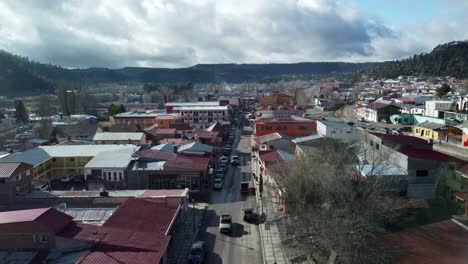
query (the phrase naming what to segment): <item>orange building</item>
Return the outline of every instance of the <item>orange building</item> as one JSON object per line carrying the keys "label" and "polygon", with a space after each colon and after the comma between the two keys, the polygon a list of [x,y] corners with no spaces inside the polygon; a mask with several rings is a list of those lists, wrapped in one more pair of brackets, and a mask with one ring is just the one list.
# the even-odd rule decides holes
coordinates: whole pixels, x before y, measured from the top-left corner
{"label": "orange building", "polygon": [[262,105],[269,105],[269,104],[273,105],[292,104],[293,104],[293,98],[289,95],[282,93],[275,93],[268,96],[258,98],[259,103]]}
{"label": "orange building", "polygon": [[156,121],[158,128],[171,128],[171,125],[175,124],[176,120],[176,118],[172,115],[159,115],[156,117]]}
{"label": "orange building", "polygon": [[256,136],[262,136],[268,134],[274,133],[276,132],[283,136],[300,137],[312,135],[317,133],[317,129],[316,122],[313,120],[296,116],[292,116],[291,118],[262,118],[254,121],[254,132]]}

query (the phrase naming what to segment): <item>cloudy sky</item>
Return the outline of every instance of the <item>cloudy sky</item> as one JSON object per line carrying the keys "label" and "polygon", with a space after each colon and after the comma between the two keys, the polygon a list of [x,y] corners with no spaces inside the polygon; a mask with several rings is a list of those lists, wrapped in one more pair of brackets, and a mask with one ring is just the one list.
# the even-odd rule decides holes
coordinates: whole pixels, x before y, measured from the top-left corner
{"label": "cloudy sky", "polygon": [[417,53],[430,51],[435,45],[451,41],[468,39],[468,19],[465,15],[468,11],[468,1],[458,0],[150,0],[1,0],[0,5],[0,48],[42,62],[56,64],[68,67],[104,67],[117,68],[127,66],[183,67],[201,63],[254,63],[320,61],[377,61],[402,58]]}

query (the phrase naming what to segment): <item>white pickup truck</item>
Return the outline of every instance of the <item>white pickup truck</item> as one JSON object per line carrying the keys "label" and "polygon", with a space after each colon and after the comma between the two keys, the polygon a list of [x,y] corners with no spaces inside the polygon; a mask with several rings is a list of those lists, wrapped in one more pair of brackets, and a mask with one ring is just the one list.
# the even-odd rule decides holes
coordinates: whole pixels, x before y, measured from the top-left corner
{"label": "white pickup truck", "polygon": [[220,217],[219,229],[220,233],[225,233],[230,234],[232,231],[231,224],[232,226],[232,216],[228,213],[222,213]]}

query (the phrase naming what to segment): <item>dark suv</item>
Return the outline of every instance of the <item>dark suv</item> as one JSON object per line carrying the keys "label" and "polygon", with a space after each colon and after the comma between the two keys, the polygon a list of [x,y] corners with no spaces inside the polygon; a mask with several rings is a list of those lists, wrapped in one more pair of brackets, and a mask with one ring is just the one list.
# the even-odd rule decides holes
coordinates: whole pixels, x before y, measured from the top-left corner
{"label": "dark suv", "polygon": [[188,263],[195,264],[204,263],[207,254],[206,245],[204,241],[198,241],[194,243],[191,248],[190,253],[188,260]]}

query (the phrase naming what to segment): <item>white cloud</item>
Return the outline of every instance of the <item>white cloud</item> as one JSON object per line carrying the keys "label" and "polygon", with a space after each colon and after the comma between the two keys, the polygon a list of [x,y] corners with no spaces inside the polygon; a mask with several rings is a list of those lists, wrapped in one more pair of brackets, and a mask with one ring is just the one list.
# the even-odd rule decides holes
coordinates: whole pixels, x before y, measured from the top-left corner
{"label": "white cloud", "polygon": [[0,48],[44,62],[49,62],[71,67],[103,66],[108,67],[141,66],[175,67],[188,66],[199,63],[263,62],[332,61],[371,61],[404,57],[415,52],[427,51],[434,42],[443,42],[448,39],[466,36],[461,23],[454,21],[448,25],[436,21],[428,25],[413,25],[414,34],[410,34],[406,29],[391,29],[379,21],[369,21],[357,9],[333,0],[199,0],[146,0],[142,1],[122,0],[43,1],[25,0],[21,1],[7,0],[0,3]]}

